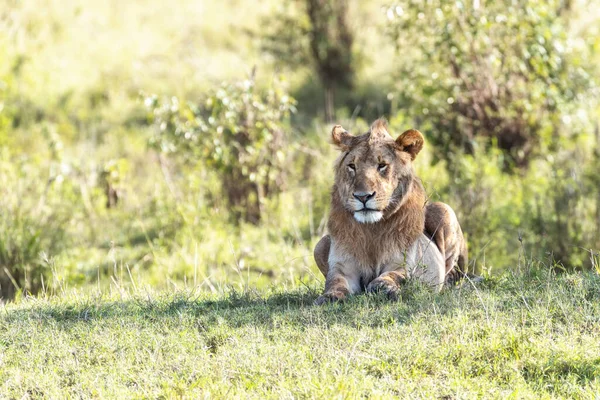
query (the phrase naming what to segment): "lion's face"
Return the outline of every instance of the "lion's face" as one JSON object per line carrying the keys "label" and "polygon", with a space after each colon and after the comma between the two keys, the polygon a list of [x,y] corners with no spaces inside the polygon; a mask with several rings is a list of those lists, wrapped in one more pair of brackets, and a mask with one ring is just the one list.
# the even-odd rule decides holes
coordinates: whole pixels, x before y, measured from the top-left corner
{"label": "lion's face", "polygon": [[378,120],[372,126],[370,131],[360,136],[353,137],[340,126],[333,127],[332,136],[333,141],[343,151],[336,165],[336,187],[339,197],[347,211],[353,214],[354,218],[361,223],[376,223],[388,215],[396,211],[412,188],[414,173],[412,162],[423,146],[423,137],[418,131],[412,130],[406,131],[395,140],[389,134],[384,121]]}

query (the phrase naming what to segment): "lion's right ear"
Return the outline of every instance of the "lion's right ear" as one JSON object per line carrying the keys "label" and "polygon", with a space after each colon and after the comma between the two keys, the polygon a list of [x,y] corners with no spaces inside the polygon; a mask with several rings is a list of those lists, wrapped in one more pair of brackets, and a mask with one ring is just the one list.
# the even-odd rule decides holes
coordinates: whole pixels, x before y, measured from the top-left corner
{"label": "lion's right ear", "polygon": [[352,142],[353,136],[346,131],[341,125],[337,125],[333,127],[331,134],[333,144],[343,150],[348,150]]}

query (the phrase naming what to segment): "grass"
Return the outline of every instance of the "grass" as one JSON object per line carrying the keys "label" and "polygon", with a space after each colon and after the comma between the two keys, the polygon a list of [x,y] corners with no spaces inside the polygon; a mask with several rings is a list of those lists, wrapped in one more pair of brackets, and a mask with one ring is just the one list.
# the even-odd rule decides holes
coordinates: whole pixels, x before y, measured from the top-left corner
{"label": "grass", "polygon": [[318,307],[311,305],[321,288],[311,285],[289,291],[276,287],[261,292],[224,290],[217,294],[188,290],[157,293],[141,289],[98,293],[67,292],[63,295],[23,299],[0,308],[0,393],[6,398],[204,398],[356,398],[360,397],[449,398],[593,398],[600,390],[600,276],[591,273],[555,275],[542,270],[520,274],[508,273],[499,278],[489,279],[475,289],[468,285],[436,294],[417,284],[407,284],[401,301],[393,304],[378,296],[357,296],[345,303]]}

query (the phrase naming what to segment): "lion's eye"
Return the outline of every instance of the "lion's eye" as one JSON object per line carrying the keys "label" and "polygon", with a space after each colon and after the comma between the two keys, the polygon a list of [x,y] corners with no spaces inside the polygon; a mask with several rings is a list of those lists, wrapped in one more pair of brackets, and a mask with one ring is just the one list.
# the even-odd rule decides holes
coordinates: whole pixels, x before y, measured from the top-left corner
{"label": "lion's eye", "polygon": [[378,165],[378,169],[381,173],[382,172],[386,170],[388,165],[383,163],[381,163]]}
{"label": "lion's eye", "polygon": [[352,164],[348,164],[347,166],[349,170],[349,171],[354,172],[355,172],[356,169],[355,164],[351,163]]}

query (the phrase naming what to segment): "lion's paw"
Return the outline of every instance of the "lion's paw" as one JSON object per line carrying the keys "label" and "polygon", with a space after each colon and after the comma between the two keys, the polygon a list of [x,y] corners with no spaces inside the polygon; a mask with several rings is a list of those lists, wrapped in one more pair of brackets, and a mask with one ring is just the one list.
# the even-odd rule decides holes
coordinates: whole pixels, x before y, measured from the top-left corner
{"label": "lion's paw", "polygon": [[328,292],[330,293],[325,293],[317,298],[314,303],[314,304],[319,306],[324,304],[326,303],[330,303],[339,301],[343,301],[345,298],[345,294],[341,292]]}
{"label": "lion's paw", "polygon": [[385,293],[389,299],[394,301],[398,300],[399,296],[399,290],[396,284],[384,279],[377,278],[371,282],[367,287],[367,292],[374,293]]}

